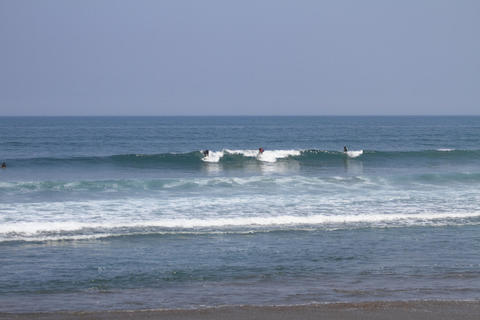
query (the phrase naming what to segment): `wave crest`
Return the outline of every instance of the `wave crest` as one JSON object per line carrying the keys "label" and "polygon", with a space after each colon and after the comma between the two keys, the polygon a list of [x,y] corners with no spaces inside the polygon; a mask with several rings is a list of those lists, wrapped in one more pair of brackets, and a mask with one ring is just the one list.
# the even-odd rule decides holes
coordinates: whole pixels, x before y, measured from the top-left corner
{"label": "wave crest", "polygon": [[128,236],[152,234],[181,234],[242,233],[284,231],[306,231],[361,228],[369,227],[374,228],[422,226],[433,226],[479,224],[480,212],[470,213],[429,213],[407,214],[369,214],[347,215],[324,215],[296,216],[288,215],[264,217],[240,217],[197,219],[164,219],[141,222],[89,222],[69,221],[41,223],[37,222],[5,223],[0,226],[0,242],[11,241],[42,241],[92,239],[116,236]]}
{"label": "wave crest", "polygon": [[474,161],[480,159],[480,150],[460,150],[446,149],[415,151],[389,151],[355,150],[346,152],[315,149],[304,149],[266,150],[261,154],[255,149],[224,149],[211,152],[206,158],[201,151],[194,151],[183,153],[139,154],[124,154],[107,156],[60,158],[42,158],[6,159],[10,168],[30,166],[34,167],[45,166],[85,166],[106,165],[136,167],[140,168],[147,167],[166,167],[170,168],[181,167],[199,167],[207,163],[221,163],[225,165],[237,165],[246,162],[256,161],[269,163],[294,160],[300,163],[305,162],[311,163],[336,162],[342,165],[345,158],[355,158],[364,162],[377,161],[430,161],[430,160],[455,162],[460,161]]}

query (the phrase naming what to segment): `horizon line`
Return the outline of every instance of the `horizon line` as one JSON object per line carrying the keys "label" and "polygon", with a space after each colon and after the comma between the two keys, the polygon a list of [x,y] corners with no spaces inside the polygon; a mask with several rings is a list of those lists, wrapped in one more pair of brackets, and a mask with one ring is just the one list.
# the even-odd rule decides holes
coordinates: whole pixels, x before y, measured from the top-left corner
{"label": "horizon line", "polygon": [[159,115],[155,114],[147,115],[137,115],[133,114],[127,115],[116,115],[105,114],[101,115],[0,115],[0,117],[120,117],[190,117],[446,117],[451,116],[455,117],[476,116],[480,116],[480,114],[322,114],[297,114],[275,115],[264,114],[256,115],[241,115],[243,114],[227,115],[218,114],[200,115],[196,114],[190,115]]}

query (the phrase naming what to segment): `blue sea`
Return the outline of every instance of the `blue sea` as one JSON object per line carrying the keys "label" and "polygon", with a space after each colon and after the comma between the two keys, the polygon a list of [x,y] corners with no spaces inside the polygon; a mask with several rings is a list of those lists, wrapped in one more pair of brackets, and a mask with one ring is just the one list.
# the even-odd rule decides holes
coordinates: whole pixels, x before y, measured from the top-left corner
{"label": "blue sea", "polygon": [[[66,310],[167,309],[230,305],[292,305],[316,303],[397,300],[480,300],[480,117],[426,117],[0,117],[0,162],[6,161],[7,168],[0,170],[0,312],[29,312]],[[211,151],[206,158],[201,151],[206,149]]]}

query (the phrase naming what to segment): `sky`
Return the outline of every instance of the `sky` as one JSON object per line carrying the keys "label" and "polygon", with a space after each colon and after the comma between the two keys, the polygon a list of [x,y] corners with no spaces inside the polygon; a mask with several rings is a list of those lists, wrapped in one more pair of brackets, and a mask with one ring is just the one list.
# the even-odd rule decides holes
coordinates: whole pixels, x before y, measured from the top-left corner
{"label": "sky", "polygon": [[150,1],[98,0],[0,0],[0,115],[80,115],[402,115],[419,115],[480,114],[480,1],[476,0],[330,0],[252,0],[233,1],[223,0],[154,0]]}

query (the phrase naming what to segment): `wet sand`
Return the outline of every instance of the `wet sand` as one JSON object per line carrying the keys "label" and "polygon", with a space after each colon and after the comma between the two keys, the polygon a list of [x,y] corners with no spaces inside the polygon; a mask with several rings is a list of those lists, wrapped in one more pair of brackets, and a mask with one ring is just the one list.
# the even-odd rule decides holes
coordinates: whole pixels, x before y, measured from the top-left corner
{"label": "wet sand", "polygon": [[21,320],[25,319],[48,320],[91,320],[95,319],[116,320],[130,319],[141,320],[148,319],[179,320],[226,319],[230,320],[249,319],[277,320],[298,319],[325,319],[334,320],[338,319],[347,320],[369,320],[384,319],[401,320],[405,319],[420,320],[445,320],[449,319],[476,320],[480,319],[480,301],[472,302],[446,301],[412,301],[410,302],[379,302],[357,303],[339,303],[298,306],[273,306],[269,307],[239,306],[209,308],[190,310],[159,310],[72,312],[34,313],[0,313],[0,319],[16,319]]}

